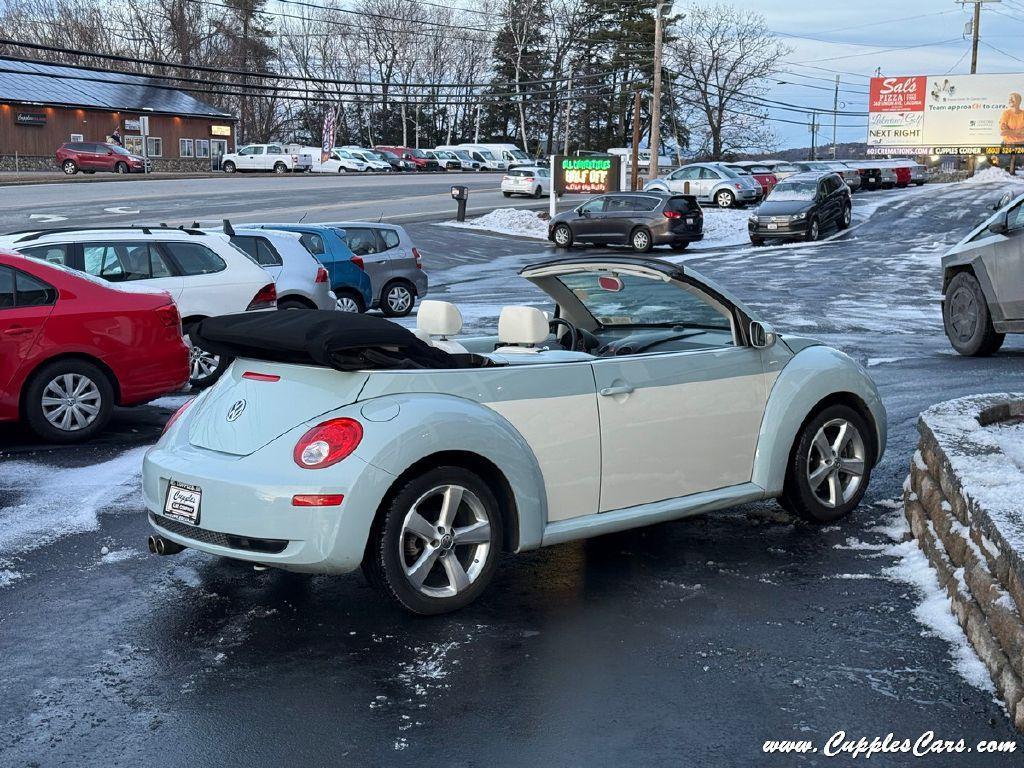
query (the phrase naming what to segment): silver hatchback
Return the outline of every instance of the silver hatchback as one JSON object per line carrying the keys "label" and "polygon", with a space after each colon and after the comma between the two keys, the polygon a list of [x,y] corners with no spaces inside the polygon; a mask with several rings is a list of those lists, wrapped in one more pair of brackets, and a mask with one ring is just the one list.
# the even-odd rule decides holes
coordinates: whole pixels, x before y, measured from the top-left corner
{"label": "silver hatchback", "polygon": [[330,222],[325,225],[344,231],[346,243],[355,256],[361,259],[366,273],[371,280],[373,299],[372,308],[378,308],[388,317],[400,317],[408,315],[412,310],[417,300],[426,297],[428,290],[428,277],[423,268],[421,255],[404,228],[398,225],[376,222],[349,221],[345,222]]}
{"label": "silver hatchback", "polygon": [[337,298],[331,290],[327,271],[302,244],[298,234],[281,231],[235,228],[224,234],[232,244],[241,250],[268,273],[275,282],[278,309],[294,309],[301,308],[331,310],[336,309]]}

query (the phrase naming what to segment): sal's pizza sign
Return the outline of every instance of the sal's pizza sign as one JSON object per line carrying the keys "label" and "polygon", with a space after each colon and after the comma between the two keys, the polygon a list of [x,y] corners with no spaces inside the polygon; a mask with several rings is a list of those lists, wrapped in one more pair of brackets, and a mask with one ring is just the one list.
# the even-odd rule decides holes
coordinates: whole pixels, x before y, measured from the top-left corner
{"label": "sal's pizza sign", "polygon": [[581,157],[573,157],[558,155],[555,159],[555,189],[558,194],[600,194],[620,190],[620,157],[611,155],[597,155]]}
{"label": "sal's pizza sign", "polygon": [[923,112],[925,107],[925,98],[927,86],[927,77],[911,76],[913,77],[898,77],[872,78],[870,85],[870,109],[871,113],[884,112]]}

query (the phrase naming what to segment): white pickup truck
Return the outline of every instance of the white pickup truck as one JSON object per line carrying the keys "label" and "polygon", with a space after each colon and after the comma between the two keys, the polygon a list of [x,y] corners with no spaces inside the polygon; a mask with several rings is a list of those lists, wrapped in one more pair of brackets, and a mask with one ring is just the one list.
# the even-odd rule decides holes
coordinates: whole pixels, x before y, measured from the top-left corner
{"label": "white pickup truck", "polygon": [[309,156],[287,152],[284,146],[277,144],[251,144],[239,148],[236,152],[223,155],[221,162],[221,169],[227,173],[250,171],[270,171],[280,174],[288,172],[300,172],[310,170],[311,160]]}

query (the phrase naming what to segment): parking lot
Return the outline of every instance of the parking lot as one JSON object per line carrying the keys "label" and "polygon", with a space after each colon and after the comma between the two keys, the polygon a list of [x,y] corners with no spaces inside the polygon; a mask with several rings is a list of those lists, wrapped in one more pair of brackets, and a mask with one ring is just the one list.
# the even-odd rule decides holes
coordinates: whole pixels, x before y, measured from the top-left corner
{"label": "parking lot", "polygon": [[[760,248],[737,246],[671,255],[735,292],[783,332],[819,337],[864,363],[880,388],[889,416],[889,446],[862,507],[836,526],[810,527],[766,503],[504,558],[489,592],[455,615],[414,620],[377,598],[361,576],[313,577],[257,570],[190,551],[162,559],[146,553],[147,523],[138,485],[141,456],[185,394],[117,413],[109,431],[86,447],[39,446],[20,427],[0,427],[0,642],[5,658],[5,706],[0,714],[0,751],[5,765],[277,765],[494,764],[513,752],[518,762],[542,765],[621,765],[643,754],[643,764],[752,764],[765,739],[826,738],[837,730],[868,738],[898,729],[906,737],[933,730],[942,738],[1013,739],[1015,731],[991,692],[970,684],[952,646],[918,622],[919,595],[899,574],[891,535],[899,520],[898,500],[916,442],[915,417],[931,403],[975,392],[1024,390],[1024,344],[1014,335],[993,359],[956,356],[942,333],[939,256],[986,215],[1003,190],[997,185],[950,184],[855,197],[856,227],[831,241]],[[0,188],[0,231],[46,224],[278,220],[385,219],[405,223],[431,276],[431,296],[457,303],[471,332],[494,328],[501,306],[542,299],[515,271],[554,254],[547,243],[436,225],[455,214],[449,185],[462,182],[471,188],[470,213],[507,205],[493,176],[453,175],[397,178],[237,178]],[[989,757],[969,755],[928,765],[997,765]],[[823,764],[807,754],[771,764]]]}

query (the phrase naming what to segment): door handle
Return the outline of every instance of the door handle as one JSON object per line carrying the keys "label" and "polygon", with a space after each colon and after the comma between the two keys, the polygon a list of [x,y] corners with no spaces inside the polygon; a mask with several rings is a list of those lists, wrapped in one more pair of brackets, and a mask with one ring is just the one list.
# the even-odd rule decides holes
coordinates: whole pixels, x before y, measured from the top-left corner
{"label": "door handle", "polygon": [[629,394],[633,392],[634,388],[630,385],[625,385],[615,386],[603,388],[599,390],[599,394],[606,397],[611,396]]}
{"label": "door handle", "polygon": [[14,326],[4,331],[4,334],[10,336],[24,336],[33,333],[33,329],[31,328],[20,326]]}

